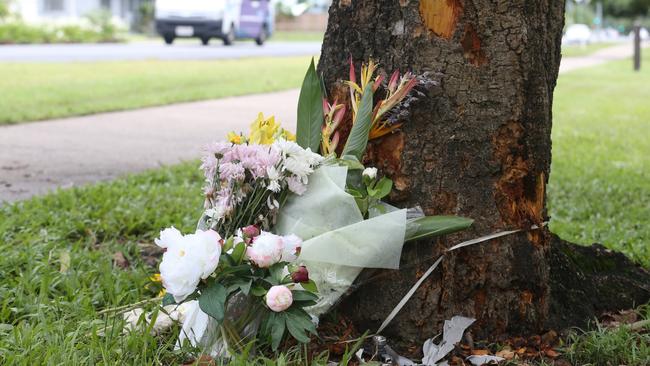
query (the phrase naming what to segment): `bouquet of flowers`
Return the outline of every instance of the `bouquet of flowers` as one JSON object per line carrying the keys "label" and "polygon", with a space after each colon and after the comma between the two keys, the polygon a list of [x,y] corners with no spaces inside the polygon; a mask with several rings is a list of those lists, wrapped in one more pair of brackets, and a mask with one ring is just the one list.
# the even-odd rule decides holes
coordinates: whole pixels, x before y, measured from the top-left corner
{"label": "bouquet of flowers", "polygon": [[[350,104],[331,103],[326,99],[312,59],[301,90],[298,108],[298,122],[295,136],[280,126],[273,117],[265,118],[261,113],[253,123],[249,135],[229,133],[226,141],[208,145],[200,167],[205,174],[205,208],[195,233],[184,235],[172,227],[162,231],[155,243],[166,250],[159,268],[165,292],[162,305],[183,309],[180,343],[186,340],[214,355],[224,356],[241,350],[253,341],[276,350],[287,335],[302,343],[309,342],[309,334],[316,334],[317,317],[329,310],[348,289],[364,268],[398,268],[402,246],[408,241],[461,230],[471,225],[471,220],[446,216],[425,216],[417,209],[398,209],[382,201],[392,190],[392,181],[372,167],[365,167],[362,162],[369,139],[379,138],[398,129],[401,123],[390,116],[390,111],[401,103],[418,83],[418,79],[409,73],[401,76],[396,71],[385,84],[383,76],[375,76],[377,65],[372,62],[363,65],[358,85],[352,62],[348,84],[350,91]],[[340,132],[346,120],[350,124],[347,138]]]}

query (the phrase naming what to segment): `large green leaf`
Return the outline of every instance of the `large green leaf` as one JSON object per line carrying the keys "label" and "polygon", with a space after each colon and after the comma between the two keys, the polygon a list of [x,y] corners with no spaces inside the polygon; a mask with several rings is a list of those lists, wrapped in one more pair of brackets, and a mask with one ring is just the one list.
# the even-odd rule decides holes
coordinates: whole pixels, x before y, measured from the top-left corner
{"label": "large green leaf", "polygon": [[373,99],[372,82],[365,89],[362,96],[358,112],[357,112],[354,123],[349,136],[343,150],[342,155],[350,155],[354,156],[359,160],[361,160],[365,152],[367,145],[372,122],[373,104]]}
{"label": "large green leaf", "polygon": [[298,103],[296,137],[296,141],[302,148],[309,148],[314,152],[318,152],[321,140],[321,131],[324,120],[323,113],[323,101],[320,78],[317,75],[313,58],[303,81]]}
{"label": "large green leaf", "polygon": [[420,239],[428,237],[439,236],[463,230],[469,227],[473,222],[473,220],[467,218],[452,216],[426,216],[409,220],[408,219],[407,224],[405,241],[408,241]]}
{"label": "large green leaf", "polygon": [[286,325],[286,315],[283,313],[272,313],[269,318],[271,330],[272,349],[277,350],[284,336]]}
{"label": "large green leaf", "polygon": [[226,288],[222,285],[216,282],[215,282],[204,289],[201,294],[198,300],[200,309],[204,312],[212,317],[219,322],[223,321],[227,294]]}

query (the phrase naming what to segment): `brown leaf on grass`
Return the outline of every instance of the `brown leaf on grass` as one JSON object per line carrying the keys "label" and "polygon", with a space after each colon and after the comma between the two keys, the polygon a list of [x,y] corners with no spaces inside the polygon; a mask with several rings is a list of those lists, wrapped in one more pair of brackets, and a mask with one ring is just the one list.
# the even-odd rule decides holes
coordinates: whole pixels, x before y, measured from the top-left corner
{"label": "brown leaf on grass", "polygon": [[504,348],[503,350],[496,352],[495,356],[501,357],[507,360],[510,360],[514,358],[515,354],[516,353],[509,348]]}
{"label": "brown leaf on grass", "polygon": [[216,363],[214,359],[207,355],[201,355],[197,361],[197,359],[191,360],[185,363],[183,363],[183,366],[216,366]]}
{"label": "brown leaf on grass", "polygon": [[471,354],[474,355],[480,356],[483,355],[489,355],[489,350],[481,349],[474,349],[476,350],[472,350]]}
{"label": "brown leaf on grass", "polygon": [[113,265],[122,269],[125,269],[129,267],[129,262],[122,252],[120,251],[114,253],[113,258]]}
{"label": "brown leaf on grass", "polygon": [[560,356],[560,354],[554,350],[553,349],[549,349],[545,351],[545,355],[550,358],[556,358]]}

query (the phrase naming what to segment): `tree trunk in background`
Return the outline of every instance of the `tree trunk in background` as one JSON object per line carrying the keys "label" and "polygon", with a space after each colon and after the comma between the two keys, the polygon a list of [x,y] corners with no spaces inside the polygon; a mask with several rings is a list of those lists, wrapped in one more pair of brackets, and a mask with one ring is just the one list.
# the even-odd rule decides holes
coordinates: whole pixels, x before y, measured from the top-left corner
{"label": "tree trunk in background", "polygon": [[[348,76],[348,60],[351,56],[358,68],[361,62],[373,58],[387,74],[396,69],[429,75],[438,84],[428,87],[425,98],[410,106],[408,119],[400,131],[370,146],[367,158],[395,181],[392,203],[404,207],[421,206],[428,215],[451,214],[475,219],[472,229],[444,240],[405,244],[401,271],[384,271],[378,280],[365,283],[339,307],[362,330],[375,331],[401,298],[444,249],[457,242],[502,230],[521,229],[546,222],[545,193],[551,158],[551,106],[560,60],[560,46],[564,17],[564,0],[469,1],[453,0],[334,0],[319,65],[332,98],[344,97],[346,92],[337,81]],[[551,235],[546,229],[513,235],[463,249],[446,257],[434,274],[426,280],[384,333],[395,341],[406,341],[412,346],[440,332],[444,320],[456,315],[475,317],[477,321],[472,329],[475,338],[492,338],[496,335],[538,332],[548,325],[550,303],[549,266]]]}

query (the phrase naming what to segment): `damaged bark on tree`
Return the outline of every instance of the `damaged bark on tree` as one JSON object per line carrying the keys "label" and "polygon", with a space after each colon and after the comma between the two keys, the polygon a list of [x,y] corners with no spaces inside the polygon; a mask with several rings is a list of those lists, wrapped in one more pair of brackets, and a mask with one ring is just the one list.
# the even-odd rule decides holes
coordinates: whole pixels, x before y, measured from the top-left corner
{"label": "damaged bark on tree", "polygon": [[[345,99],[346,91],[338,81],[348,74],[348,61],[351,56],[358,68],[363,60],[376,59],[386,73],[396,69],[428,75],[434,82],[426,85],[425,97],[408,107],[408,117],[400,131],[371,144],[366,158],[394,180],[393,203],[403,207],[421,206],[427,215],[449,214],[469,217],[475,220],[472,229],[443,240],[408,243],[404,247],[401,271],[384,271],[377,279],[364,283],[339,307],[339,311],[351,318],[359,329],[375,330],[401,298],[436,258],[453,243],[501,230],[527,228],[547,221],[545,188],[548,181],[551,157],[551,104],[560,62],[560,43],[563,25],[564,1],[413,0],[335,0],[331,8],[319,66],[332,99]],[[472,330],[474,337],[492,339],[498,335],[538,333],[549,327],[581,324],[602,308],[584,304],[596,299],[583,299],[579,287],[570,292],[555,293],[564,286],[588,283],[590,273],[579,270],[580,264],[566,254],[570,252],[585,254],[586,248],[575,249],[568,244],[551,245],[560,241],[546,230],[537,230],[501,238],[448,255],[439,268],[420,288],[384,333],[395,342],[413,346],[438,333],[444,320],[457,314],[477,318]],[[650,278],[642,269],[626,270],[635,293],[621,302],[611,301],[610,307],[630,307],[633,301],[648,301],[650,290],[639,276]],[[559,309],[556,298],[581,308],[575,316],[557,317]],[[619,257],[609,269],[630,265]],[[594,282],[592,295],[597,296],[602,289]]]}

